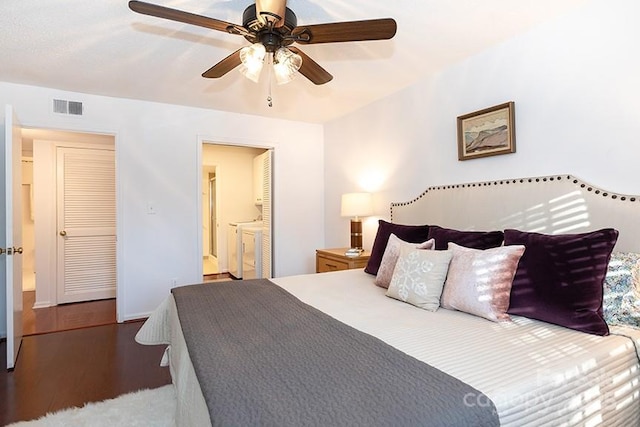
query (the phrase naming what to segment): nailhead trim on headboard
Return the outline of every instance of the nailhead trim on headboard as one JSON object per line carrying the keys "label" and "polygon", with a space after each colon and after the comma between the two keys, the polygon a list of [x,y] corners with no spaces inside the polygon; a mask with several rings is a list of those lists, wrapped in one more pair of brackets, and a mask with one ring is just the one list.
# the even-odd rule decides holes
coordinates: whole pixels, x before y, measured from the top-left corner
{"label": "nailhead trim on headboard", "polygon": [[482,187],[496,185],[506,185],[524,183],[570,180],[574,184],[595,194],[610,198],[613,200],[628,202],[636,202],[639,200],[638,196],[623,195],[614,193],[598,188],[579,179],[571,175],[555,175],[550,176],[508,179],[503,180],[458,184],[429,187],[417,197],[407,202],[392,202],[390,206],[390,219],[393,223],[393,208],[397,206],[406,206],[416,202],[426,195],[430,191],[434,191],[463,188]]}

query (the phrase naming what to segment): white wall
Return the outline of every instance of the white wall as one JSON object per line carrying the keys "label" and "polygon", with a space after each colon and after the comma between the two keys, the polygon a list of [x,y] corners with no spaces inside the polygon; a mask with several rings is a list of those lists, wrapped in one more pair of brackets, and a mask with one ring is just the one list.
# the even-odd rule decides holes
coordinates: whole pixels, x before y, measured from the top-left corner
{"label": "white wall", "polygon": [[[314,271],[314,250],[324,244],[323,213],[323,128],[318,125],[263,118],[188,107],[90,95],[0,82],[0,104],[12,104],[23,126],[111,134],[115,134],[116,150],[118,265],[118,319],[123,320],[145,316],[165,298],[173,278],[180,284],[200,282],[202,256],[199,250],[202,224],[197,222],[201,198],[197,190],[201,166],[198,162],[199,142],[203,136],[212,141],[234,141],[248,145],[273,146],[279,156],[274,165],[274,192],[275,274],[280,276]],[[53,97],[84,102],[86,114],[82,117],[59,116],[50,112]],[[146,206],[153,203],[157,213],[148,216]],[[299,176],[306,176],[304,183],[299,183]]]}
{"label": "white wall", "polygon": [[220,271],[228,271],[227,240],[227,225],[232,222],[256,220],[261,213],[261,209],[253,203],[253,159],[265,151],[264,149],[207,144],[203,145],[202,161],[203,165],[212,166],[217,166],[218,196],[219,205],[218,210],[218,260]]}
{"label": "white wall", "polygon": [[[340,193],[359,190],[373,190],[377,216],[389,218],[389,202],[409,201],[429,186],[515,177],[570,173],[600,187],[621,193],[640,194],[640,180],[637,175],[640,146],[638,140],[640,117],[640,57],[637,53],[640,30],[636,19],[640,14],[640,3],[634,0],[617,0],[613,2],[594,0],[582,9],[536,28],[529,32],[466,60],[399,93],[325,126],[326,228],[326,245],[331,246],[345,245],[349,220],[339,217]],[[514,100],[516,116],[516,153],[461,162],[457,160],[456,116]],[[365,224],[364,247],[371,247],[377,224],[371,220]]]}

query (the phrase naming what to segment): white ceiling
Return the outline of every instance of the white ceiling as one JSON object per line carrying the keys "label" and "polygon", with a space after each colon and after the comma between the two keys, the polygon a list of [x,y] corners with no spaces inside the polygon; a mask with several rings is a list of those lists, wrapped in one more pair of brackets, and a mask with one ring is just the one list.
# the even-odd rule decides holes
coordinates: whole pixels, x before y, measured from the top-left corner
{"label": "white ceiling", "polygon": [[[383,1],[361,0],[289,0],[288,5],[297,15],[299,25],[390,17],[398,22],[398,32],[392,40],[298,46],[334,76],[333,82],[317,87],[300,75],[290,84],[273,87],[274,107],[267,107],[268,85],[264,77],[259,85],[249,81],[235,70],[220,79],[204,79],[201,74],[217,62],[248,42],[242,37],[134,13],[128,7],[126,0],[55,0],[1,0],[0,5],[0,81],[20,83],[86,93],[147,100],[310,122],[322,123],[350,112],[399,90],[426,76],[556,16],[585,4],[588,0],[409,0]],[[145,0],[153,3],[240,24],[243,10],[252,0]]]}

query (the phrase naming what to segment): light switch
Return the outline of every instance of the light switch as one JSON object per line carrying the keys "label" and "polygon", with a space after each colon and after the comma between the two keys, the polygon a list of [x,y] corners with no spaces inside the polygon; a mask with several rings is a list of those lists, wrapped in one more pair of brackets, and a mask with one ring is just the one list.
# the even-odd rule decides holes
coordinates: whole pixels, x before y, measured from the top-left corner
{"label": "light switch", "polygon": [[154,203],[149,201],[147,203],[147,214],[150,215],[155,215],[156,213],[156,208]]}

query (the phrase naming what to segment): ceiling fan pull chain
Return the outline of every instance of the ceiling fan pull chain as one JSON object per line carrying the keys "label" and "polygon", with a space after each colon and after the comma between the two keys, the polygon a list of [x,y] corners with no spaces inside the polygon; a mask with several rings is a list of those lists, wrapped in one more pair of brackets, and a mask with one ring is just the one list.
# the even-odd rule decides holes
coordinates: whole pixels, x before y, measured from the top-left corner
{"label": "ceiling fan pull chain", "polygon": [[273,107],[272,96],[272,78],[273,58],[273,54],[270,55],[269,63],[270,61],[270,63],[268,67],[268,93],[267,102],[269,107]]}

